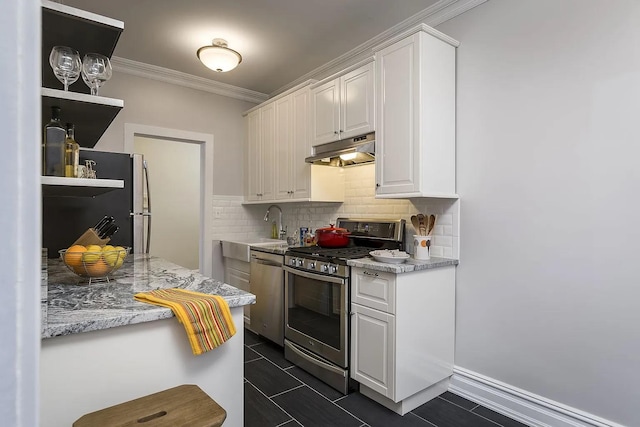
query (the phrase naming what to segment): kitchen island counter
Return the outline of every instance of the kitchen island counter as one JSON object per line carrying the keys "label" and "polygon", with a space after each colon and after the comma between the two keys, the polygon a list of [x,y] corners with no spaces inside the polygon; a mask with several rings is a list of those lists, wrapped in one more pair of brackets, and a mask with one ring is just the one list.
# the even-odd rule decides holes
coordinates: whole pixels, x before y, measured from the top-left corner
{"label": "kitchen island counter", "polygon": [[254,295],[224,283],[205,277],[194,271],[182,267],[160,258],[142,254],[133,254],[128,256],[122,267],[114,274],[109,283],[102,282],[86,284],[87,279],[81,278],[70,272],[60,259],[52,259],[48,261],[48,290],[46,300],[46,310],[42,320],[42,338],[47,338],[84,332],[93,331],[169,318],[174,316],[171,309],[135,301],[133,297],[136,293],[162,288],[181,288],[208,294],[214,294],[222,296],[232,309],[256,302]]}
{"label": "kitchen island counter", "polygon": [[[183,384],[196,384],[228,412],[225,427],[243,427],[243,353],[244,349],[243,306],[255,302],[255,296],[229,285],[204,277],[198,273],[153,256],[136,254],[130,255],[108,283],[77,284],[78,278],[57,259],[47,261],[48,270],[43,270],[43,277],[47,277],[48,291],[43,297],[43,329],[40,356],[40,427],[69,426],[82,415]],[[228,302],[237,333],[218,347],[197,356],[193,354],[184,327],[173,314],[171,309],[135,301],[133,297],[136,293],[174,287],[222,296]]]}
{"label": "kitchen island counter", "polygon": [[160,258],[142,254],[133,254],[128,256],[122,267],[112,275],[108,283],[102,282],[87,284],[87,279],[77,276],[67,269],[60,259],[51,259],[47,262],[48,270],[48,287],[46,300],[42,303],[47,305],[42,320],[42,338],[48,338],[152,321],[174,317],[171,309],[136,301],[132,297],[139,292],[145,292],[162,288],[180,288],[208,294],[214,294],[222,296],[231,308],[255,303],[255,295],[218,281]]}

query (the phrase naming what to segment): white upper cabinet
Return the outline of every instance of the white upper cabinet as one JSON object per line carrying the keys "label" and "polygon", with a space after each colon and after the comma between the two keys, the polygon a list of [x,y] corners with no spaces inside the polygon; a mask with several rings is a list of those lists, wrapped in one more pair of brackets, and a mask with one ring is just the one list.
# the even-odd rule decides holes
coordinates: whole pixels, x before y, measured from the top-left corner
{"label": "white upper cabinet", "polygon": [[398,40],[388,42],[376,49],[376,124],[376,198],[440,197],[456,198],[455,167],[455,64],[457,41],[425,25],[420,25]]}
{"label": "white upper cabinet", "polygon": [[260,200],[261,190],[262,162],[259,161],[260,157],[261,143],[261,129],[260,110],[254,110],[248,114],[246,119],[248,140],[247,141],[247,169],[246,173],[247,179],[247,192],[246,199],[249,201],[255,201]]}
{"label": "white upper cabinet", "polygon": [[372,61],[364,65],[341,76],[335,78],[312,89],[313,145],[317,145],[364,134],[375,130],[374,65]]}
{"label": "white upper cabinet", "polygon": [[307,199],[311,197],[310,175],[311,165],[305,162],[305,158],[311,155],[310,122],[310,91],[308,86],[291,95],[293,108],[292,117],[292,135],[293,135],[291,147],[291,169],[292,189],[291,198],[300,199]]}
{"label": "white upper cabinet", "polygon": [[309,82],[300,87],[250,111],[247,115],[247,187],[246,202],[257,203],[313,201],[344,202],[344,175],[342,169],[325,166],[312,165],[305,162],[305,158],[311,156],[310,111],[310,95]]}
{"label": "white upper cabinet", "polygon": [[247,149],[247,192],[246,199],[250,201],[274,200],[274,183],[275,179],[274,175],[275,167],[274,161],[275,149],[275,108],[274,104],[269,104],[260,109],[252,111],[247,117],[248,134]]}
{"label": "white upper cabinet", "polygon": [[275,139],[277,143],[275,147],[275,198],[279,200],[291,198],[293,191],[293,179],[291,170],[293,166],[293,151],[294,145],[292,115],[293,114],[292,95],[280,99],[275,102]]}

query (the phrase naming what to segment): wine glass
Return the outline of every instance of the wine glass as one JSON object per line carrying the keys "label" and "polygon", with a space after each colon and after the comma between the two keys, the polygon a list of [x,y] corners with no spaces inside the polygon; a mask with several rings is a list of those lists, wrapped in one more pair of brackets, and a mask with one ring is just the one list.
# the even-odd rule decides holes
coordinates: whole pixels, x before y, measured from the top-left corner
{"label": "wine glass", "polygon": [[49,58],[49,62],[57,79],[64,84],[64,91],[68,91],[68,86],[78,80],[81,70],[81,64],[79,52],[69,47],[63,46],[54,46],[51,51]]}
{"label": "wine glass", "polygon": [[84,57],[82,63],[82,71],[83,81],[89,86],[92,95],[98,95],[98,91],[105,81],[109,80],[112,75],[112,67],[109,58],[103,55],[95,53],[87,53]]}

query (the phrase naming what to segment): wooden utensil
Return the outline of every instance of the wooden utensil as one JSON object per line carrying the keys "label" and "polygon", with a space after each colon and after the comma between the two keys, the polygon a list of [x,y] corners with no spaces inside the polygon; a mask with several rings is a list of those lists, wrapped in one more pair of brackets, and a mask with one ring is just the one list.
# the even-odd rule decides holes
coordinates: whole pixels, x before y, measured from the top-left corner
{"label": "wooden utensil", "polygon": [[417,218],[419,222],[419,235],[423,235],[422,236],[426,235],[427,231],[427,225],[425,221],[425,216],[421,213],[420,212],[417,216]]}
{"label": "wooden utensil", "polygon": [[419,221],[416,215],[412,215],[411,218],[411,222],[414,228],[416,233],[419,233],[419,227],[420,229]]}
{"label": "wooden utensil", "polygon": [[432,214],[429,216],[428,223],[428,230],[427,235],[431,235],[435,226],[436,220],[436,216]]}

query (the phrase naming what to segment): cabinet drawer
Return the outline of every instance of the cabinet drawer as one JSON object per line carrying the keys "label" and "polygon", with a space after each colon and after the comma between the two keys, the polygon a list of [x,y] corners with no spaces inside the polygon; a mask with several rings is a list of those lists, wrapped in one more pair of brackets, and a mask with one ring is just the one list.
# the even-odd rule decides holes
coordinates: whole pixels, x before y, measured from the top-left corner
{"label": "cabinet drawer", "polygon": [[388,313],[395,314],[396,275],[392,273],[383,272],[362,268],[353,268],[352,285],[352,302]]}

